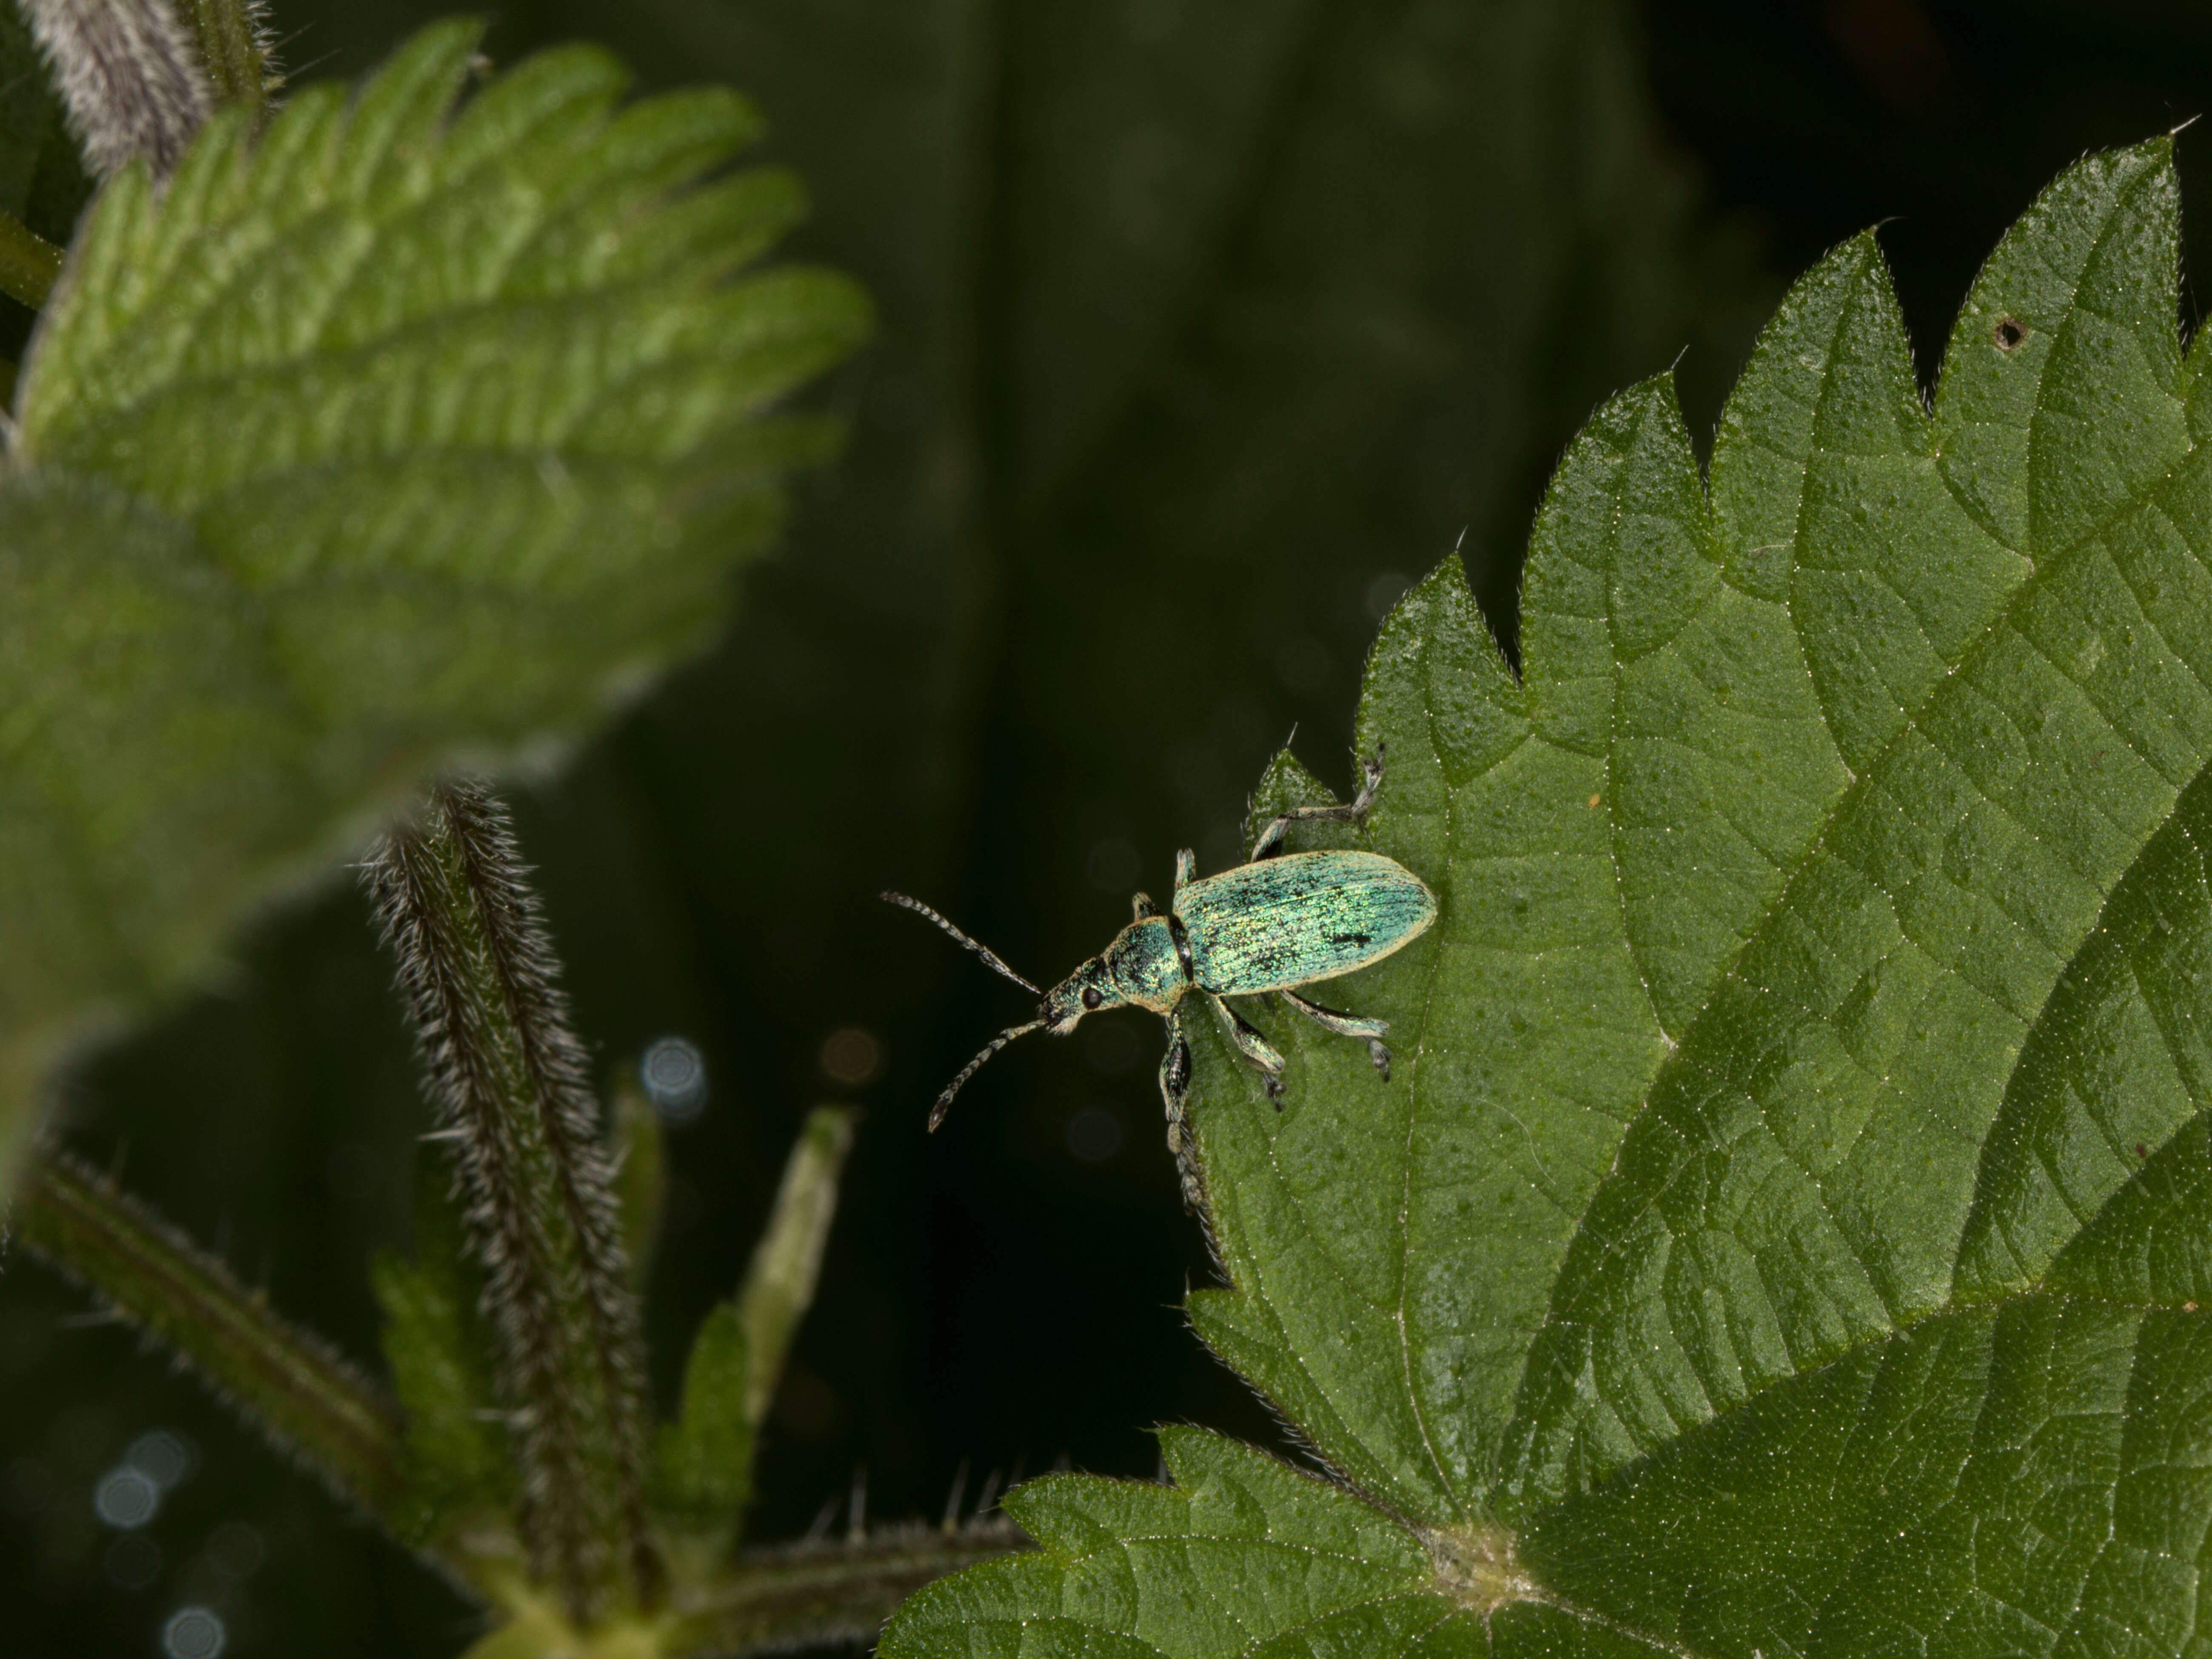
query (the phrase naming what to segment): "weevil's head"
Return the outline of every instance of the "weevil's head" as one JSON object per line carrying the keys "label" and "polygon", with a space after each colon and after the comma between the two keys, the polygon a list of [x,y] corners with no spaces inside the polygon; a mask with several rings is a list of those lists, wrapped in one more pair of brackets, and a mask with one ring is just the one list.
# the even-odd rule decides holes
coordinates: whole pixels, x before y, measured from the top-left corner
{"label": "weevil's head", "polygon": [[928,1127],[937,1129],[958,1091],[982,1066],[1010,1042],[1041,1029],[1055,1035],[1067,1035],[1086,1012],[1127,1000],[1115,987],[1112,971],[1104,957],[1091,959],[1050,991],[1040,993],[1034,983],[1015,972],[987,947],[975,941],[929,907],[905,895],[888,890],[880,895],[886,902],[922,915],[973,952],[996,972],[1031,994],[1041,995],[1037,1019],[1003,1030],[958,1073],[933,1104]]}
{"label": "weevil's head", "polygon": [[1039,1007],[1038,1017],[1048,1034],[1068,1036],[1085,1013],[1119,1005],[1126,1000],[1104,957],[1094,957],[1084,963],[1047,993]]}

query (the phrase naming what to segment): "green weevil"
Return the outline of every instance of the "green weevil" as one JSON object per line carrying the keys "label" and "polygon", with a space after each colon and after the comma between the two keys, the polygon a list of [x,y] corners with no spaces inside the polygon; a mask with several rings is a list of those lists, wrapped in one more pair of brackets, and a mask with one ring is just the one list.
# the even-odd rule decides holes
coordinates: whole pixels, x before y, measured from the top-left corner
{"label": "green weevil", "polygon": [[1237,1048],[1256,1066],[1279,1111],[1285,1057],[1226,999],[1250,995],[1278,996],[1334,1033],[1364,1040],[1383,1082],[1390,1076],[1386,1022],[1334,1012],[1298,995],[1300,988],[1354,971],[1392,955],[1425,931],[1437,915],[1435,898],[1420,879],[1389,858],[1359,850],[1284,853],[1285,831],[1296,821],[1334,820],[1364,824],[1382,781],[1382,750],[1363,763],[1363,787],[1349,805],[1293,808],[1274,817],[1257,836],[1247,863],[1200,880],[1190,850],[1178,853],[1171,903],[1164,913],[1141,891],[1133,897],[1134,920],[1102,951],[1046,993],[927,904],[888,890],[881,897],[929,919],[1000,975],[1042,999],[1036,1018],[1001,1032],[957,1074],[933,1103],[927,1127],[939,1127],[959,1090],[1004,1046],[1036,1030],[1066,1036],[1086,1013],[1119,1006],[1138,1006],[1164,1017],[1168,1039],[1159,1073],[1170,1148],[1176,1158],[1187,1206],[1198,1207],[1203,1184],[1183,1115],[1192,1060],[1182,1025],[1182,1000],[1194,993],[1212,1007]]}

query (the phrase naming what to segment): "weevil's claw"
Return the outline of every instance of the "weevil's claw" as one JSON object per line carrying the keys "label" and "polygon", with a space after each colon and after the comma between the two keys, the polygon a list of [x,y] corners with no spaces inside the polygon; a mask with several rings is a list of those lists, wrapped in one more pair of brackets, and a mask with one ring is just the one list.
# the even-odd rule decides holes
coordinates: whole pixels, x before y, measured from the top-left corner
{"label": "weevil's claw", "polygon": [[1262,1073],[1263,1085],[1268,1097],[1274,1103],[1276,1111],[1282,1111],[1281,1101],[1286,1091],[1285,1086],[1280,1078],[1271,1073]]}
{"label": "weevil's claw", "polygon": [[1363,786],[1351,805],[1349,816],[1353,823],[1364,830],[1382,781],[1384,744],[1378,739],[1374,756],[1360,759]]}
{"label": "weevil's claw", "polygon": [[1391,1054],[1387,1047],[1378,1041],[1370,1040],[1369,1043],[1370,1060],[1382,1077],[1382,1080],[1387,1084],[1390,1078]]}

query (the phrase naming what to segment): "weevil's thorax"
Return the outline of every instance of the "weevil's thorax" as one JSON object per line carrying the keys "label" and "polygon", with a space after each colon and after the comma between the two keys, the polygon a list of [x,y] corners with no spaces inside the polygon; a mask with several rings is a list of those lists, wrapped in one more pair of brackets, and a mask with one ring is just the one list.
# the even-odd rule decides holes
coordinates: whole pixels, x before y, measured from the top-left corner
{"label": "weevil's thorax", "polygon": [[1120,1006],[1139,1006],[1164,1014],[1188,987],[1167,918],[1152,916],[1126,927],[1100,955],[1086,962],[1048,991],[1038,1013],[1051,1035],[1066,1035],[1085,1013]]}
{"label": "weevil's thorax", "polygon": [[1169,1012],[1189,986],[1174,939],[1169,917],[1154,915],[1133,923],[1117,936],[1101,957],[1119,1000],[1160,1013]]}

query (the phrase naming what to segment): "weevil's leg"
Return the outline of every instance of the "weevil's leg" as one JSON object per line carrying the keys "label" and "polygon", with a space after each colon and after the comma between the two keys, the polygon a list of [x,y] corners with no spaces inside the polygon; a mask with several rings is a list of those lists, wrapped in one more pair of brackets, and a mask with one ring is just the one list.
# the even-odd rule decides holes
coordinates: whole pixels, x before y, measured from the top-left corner
{"label": "weevil's leg", "polygon": [[1139,891],[1133,896],[1133,920],[1142,921],[1158,915],[1158,910],[1147,894]]}
{"label": "weevil's leg", "polygon": [[1177,853],[1171,902],[1179,902],[1182,889],[1195,878],[1195,856],[1191,849],[1184,848]]}
{"label": "weevil's leg", "polygon": [[1289,825],[1295,822],[1333,821],[1349,822],[1363,825],[1377,794],[1383,777],[1382,746],[1380,743],[1373,757],[1362,760],[1363,784],[1352,803],[1325,807],[1292,807],[1270,821],[1255,841],[1248,862],[1258,862],[1281,851]]}
{"label": "weevil's leg", "polygon": [[1390,1052],[1380,1040],[1389,1029],[1386,1021],[1353,1017],[1330,1010],[1286,990],[1280,993],[1291,1006],[1331,1031],[1340,1036],[1366,1040],[1371,1062],[1387,1082],[1389,1078]]}
{"label": "weevil's leg", "polygon": [[1191,1073],[1191,1056],[1181,1024],[1179,1006],[1165,1014],[1166,1045],[1159,1071],[1159,1084],[1166,1115],[1166,1142],[1176,1165],[1187,1212],[1197,1213],[1202,1196],[1202,1184],[1194,1142],[1188,1134],[1184,1109]]}
{"label": "weevil's leg", "polygon": [[1207,991],[1204,994],[1218,1014],[1230,1037],[1242,1053],[1261,1070],[1267,1091],[1280,1110],[1279,1100],[1285,1091],[1280,1074],[1286,1069],[1286,1060],[1261,1032],[1218,995]]}

